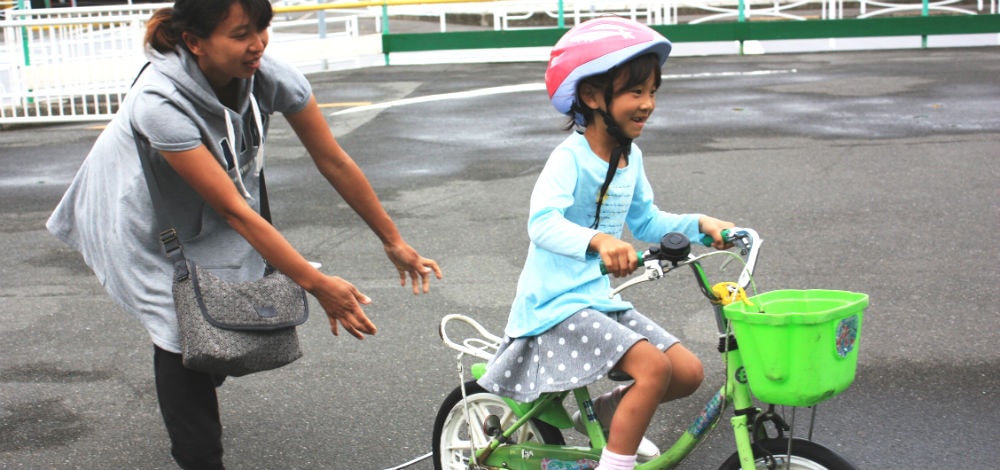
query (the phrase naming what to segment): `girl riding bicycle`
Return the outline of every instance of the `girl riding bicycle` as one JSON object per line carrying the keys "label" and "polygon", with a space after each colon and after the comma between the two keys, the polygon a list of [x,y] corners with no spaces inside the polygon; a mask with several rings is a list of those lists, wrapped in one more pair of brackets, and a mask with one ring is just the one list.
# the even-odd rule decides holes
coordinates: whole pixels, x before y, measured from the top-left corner
{"label": "girl riding bicycle", "polygon": [[652,190],[644,172],[642,152],[632,141],[640,135],[655,107],[655,93],[661,82],[661,68],[671,49],[671,42],[649,27],[622,18],[602,17],[581,24],[568,31],[553,48],[545,77],[549,96],[556,109],[571,118],[565,129],[574,130],[551,154],[531,194],[528,228],[531,243],[501,344],[479,382],[486,390],[521,401],[535,400],[541,393],[571,389],[592,383],[614,371],[628,374],[634,381],[592,400],[596,416],[609,437],[598,466],[598,470],[633,469],[638,454],[646,460],[660,452],[643,435],[659,403],[693,394],[703,379],[702,362],[672,335],[617,296],[609,299],[610,279],[601,273],[600,262],[616,277],[627,276],[639,266],[635,248],[620,238],[626,225],[636,239],[654,244],[667,232],[678,231],[697,241],[702,233],[711,236],[717,249],[726,247],[720,232],[734,224],[701,214],[670,214],[654,205]]}

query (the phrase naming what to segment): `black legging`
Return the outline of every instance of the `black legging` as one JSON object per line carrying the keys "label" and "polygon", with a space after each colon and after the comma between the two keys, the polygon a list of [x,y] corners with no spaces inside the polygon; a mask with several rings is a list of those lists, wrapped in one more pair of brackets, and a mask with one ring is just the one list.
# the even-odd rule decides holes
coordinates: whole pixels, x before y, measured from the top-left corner
{"label": "black legging", "polygon": [[171,442],[171,453],[177,463],[185,470],[215,470],[224,468],[222,462],[223,450],[221,441],[222,429],[218,407],[216,388],[224,378],[192,370],[183,366],[181,355],[155,347],[154,356],[154,368],[157,394],[160,408]]}

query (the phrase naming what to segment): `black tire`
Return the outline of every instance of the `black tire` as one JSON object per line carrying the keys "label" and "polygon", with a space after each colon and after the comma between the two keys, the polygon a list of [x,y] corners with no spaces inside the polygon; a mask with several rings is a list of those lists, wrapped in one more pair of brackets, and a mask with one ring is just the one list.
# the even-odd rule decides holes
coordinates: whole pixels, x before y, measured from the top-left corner
{"label": "black tire", "polygon": [[[482,423],[487,415],[492,414],[501,418],[501,427],[506,428],[516,419],[512,411],[502,398],[485,390],[474,381],[470,381],[465,384],[465,392],[472,423],[471,427],[468,422],[461,388],[457,387],[449,394],[440,407],[434,422],[432,444],[434,469],[439,470],[467,470],[474,438],[477,447],[483,447],[489,440],[482,430]],[[532,420],[511,437],[515,442],[538,441],[546,444],[561,445],[565,443],[561,432],[556,427],[537,420]]]}
{"label": "black tire", "polygon": [[[825,447],[814,442],[802,439],[793,439],[791,447],[791,464],[789,468],[793,470],[856,470],[852,464],[837,454]],[[788,438],[776,438],[763,441],[758,444],[771,453],[778,462],[777,469],[785,469],[788,455]],[[738,453],[734,453],[720,466],[720,470],[741,470]],[[757,469],[766,469],[765,454],[758,446],[754,446],[754,453]]]}

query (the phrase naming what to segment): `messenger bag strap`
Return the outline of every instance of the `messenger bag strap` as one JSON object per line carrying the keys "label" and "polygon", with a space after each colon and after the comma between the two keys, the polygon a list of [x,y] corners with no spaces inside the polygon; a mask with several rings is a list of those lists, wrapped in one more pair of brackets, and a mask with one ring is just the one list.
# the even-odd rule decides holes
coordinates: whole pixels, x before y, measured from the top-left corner
{"label": "messenger bag strap", "polygon": [[[188,278],[190,274],[184,254],[182,245],[174,224],[170,221],[155,174],[152,164],[146,156],[146,150],[142,144],[142,140],[149,141],[131,124],[131,130],[152,203],[156,225],[160,227],[159,240],[164,249],[165,254],[174,267],[175,280],[180,281]],[[271,217],[266,188],[264,173],[262,169],[259,173],[260,199],[260,215],[271,224]],[[259,129],[261,119],[255,100],[252,104],[255,118]],[[140,70],[132,84],[133,87],[141,75],[151,63],[147,62]],[[273,267],[267,262],[266,272],[273,271]],[[261,145],[263,145],[263,135],[261,135]],[[251,93],[251,101],[255,99]],[[261,155],[255,157],[260,160]]]}
{"label": "messenger bag strap", "polygon": [[175,281],[182,281],[189,277],[189,272],[180,239],[174,226],[169,220],[162,196],[151,162],[145,157],[138,130],[132,125],[133,136],[151,199],[157,227],[159,227],[159,240],[168,259],[173,264]]}
{"label": "messenger bag strap", "polygon": [[[187,278],[189,274],[181,243],[174,224],[170,222],[168,212],[165,207],[161,192],[151,163],[147,157],[140,142],[141,135],[133,125],[132,130],[137,150],[137,154],[141,163],[152,202],[156,224],[160,227],[159,238],[167,257],[174,266],[175,274],[175,279],[179,281]],[[260,215],[271,224],[271,217],[264,173],[262,170],[259,175],[260,195]],[[266,270],[274,271],[269,262]]]}

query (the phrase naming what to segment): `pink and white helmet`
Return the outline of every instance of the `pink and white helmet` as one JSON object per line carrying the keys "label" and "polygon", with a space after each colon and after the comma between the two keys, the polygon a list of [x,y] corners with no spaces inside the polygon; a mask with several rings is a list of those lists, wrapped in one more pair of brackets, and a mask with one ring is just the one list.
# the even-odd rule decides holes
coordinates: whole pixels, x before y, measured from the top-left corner
{"label": "pink and white helmet", "polygon": [[643,24],[623,18],[610,16],[596,18],[577,25],[564,34],[552,49],[545,76],[546,87],[552,104],[560,113],[568,114],[576,98],[577,82],[586,77],[601,74],[635,57],[648,53],[655,53],[663,66],[672,48],[670,41],[651,28]]}

